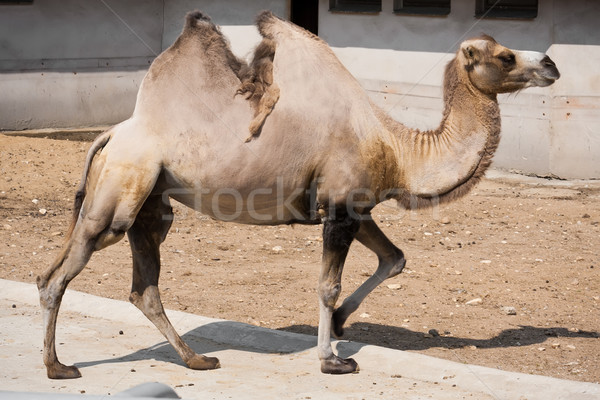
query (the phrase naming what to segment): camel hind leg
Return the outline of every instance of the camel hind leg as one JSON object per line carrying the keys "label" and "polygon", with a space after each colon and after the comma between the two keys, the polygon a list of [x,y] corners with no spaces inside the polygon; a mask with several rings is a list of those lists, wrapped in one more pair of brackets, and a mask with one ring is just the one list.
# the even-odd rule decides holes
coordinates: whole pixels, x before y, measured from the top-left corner
{"label": "camel hind leg", "polygon": [[63,250],[54,263],[37,278],[38,287],[43,318],[44,338],[43,358],[48,377],[55,379],[76,378],[82,376],[76,366],[67,366],[59,362],[55,348],[57,316],[63,296],[69,282],[81,272],[94,252],[119,241],[132,224],[138,211],[155,184],[159,172],[158,168],[145,168],[140,163],[140,168],[130,168],[131,162],[119,162],[118,157],[109,158],[100,156],[100,160],[94,161],[88,183],[89,189],[80,214],[75,216],[77,220]]}
{"label": "camel hind leg", "polygon": [[172,222],[172,210],[167,199],[163,199],[161,195],[153,195],[148,198],[137,216],[133,225],[127,232],[133,256],[133,280],[130,301],[143,312],[146,317],[156,326],[172,345],[185,363],[192,369],[203,370],[219,368],[220,364],[218,359],[197,354],[184,342],[174,328],[166,315],[159,295],[158,284],[160,269],[160,259],[159,246],[164,240]]}

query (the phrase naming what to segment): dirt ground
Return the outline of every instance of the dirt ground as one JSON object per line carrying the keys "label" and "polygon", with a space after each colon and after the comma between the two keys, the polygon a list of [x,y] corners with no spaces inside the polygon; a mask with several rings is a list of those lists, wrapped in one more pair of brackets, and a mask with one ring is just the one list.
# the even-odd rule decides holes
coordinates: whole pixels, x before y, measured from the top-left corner
{"label": "dirt ground", "polygon": [[[566,185],[562,182],[516,182],[510,179],[484,180],[468,197],[438,209],[413,212],[398,209],[390,202],[377,206],[373,213],[382,229],[405,252],[408,261],[406,271],[378,287],[348,320],[345,339],[508,370],[590,382],[600,382],[600,183]],[[266,327],[316,335],[318,316],[316,285],[320,266],[321,242],[319,226],[291,226],[259,227],[217,222],[177,204],[175,222],[162,248],[161,294],[166,307],[217,318],[229,319]],[[80,134],[12,136],[0,134],[0,278],[30,282],[58,255],[71,215],[72,201],[92,135]],[[120,300],[128,300],[131,270],[131,258],[127,239],[95,254],[85,270],[68,286],[73,289]],[[343,277],[343,298],[359,286],[376,267],[376,257],[360,244],[352,246]]]}

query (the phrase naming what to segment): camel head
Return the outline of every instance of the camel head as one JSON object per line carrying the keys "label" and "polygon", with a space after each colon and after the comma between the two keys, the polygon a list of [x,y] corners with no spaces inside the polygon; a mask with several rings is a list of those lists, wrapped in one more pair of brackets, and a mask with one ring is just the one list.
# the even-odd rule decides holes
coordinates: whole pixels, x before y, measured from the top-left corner
{"label": "camel head", "polygon": [[457,54],[457,61],[463,65],[468,74],[471,83],[482,92],[490,94],[513,92],[527,87],[538,86],[542,87],[550,85],[559,78],[560,74],[555,64],[546,54],[530,51],[519,51],[510,49],[499,44],[491,36],[483,35],[483,36],[467,40],[462,43]]}

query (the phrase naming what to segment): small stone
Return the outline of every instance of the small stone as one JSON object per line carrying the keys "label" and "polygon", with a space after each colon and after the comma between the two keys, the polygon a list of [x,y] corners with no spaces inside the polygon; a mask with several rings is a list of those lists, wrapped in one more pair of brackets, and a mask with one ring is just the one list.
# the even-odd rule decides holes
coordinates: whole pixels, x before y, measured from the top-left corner
{"label": "small stone", "polygon": [[3,229],[7,230],[11,230],[12,228],[12,226],[8,224],[4,224],[3,227]]}
{"label": "small stone", "polygon": [[39,212],[41,215],[45,215],[47,214],[47,210],[45,208],[41,208],[40,210],[39,208]]}
{"label": "small stone", "polygon": [[39,202],[39,200],[34,198],[32,201],[32,203],[37,205]]}
{"label": "small stone", "polygon": [[401,284],[388,284],[387,287],[392,290],[397,290],[401,289]]}
{"label": "small stone", "polygon": [[492,261],[490,260],[481,260],[480,263],[485,264],[491,264]]}
{"label": "small stone", "polygon": [[582,215],[582,218],[588,218],[592,217],[588,214],[586,213]]}
{"label": "small stone", "polygon": [[552,343],[551,346],[553,349],[556,349],[560,348],[561,344],[557,342],[554,343]]}
{"label": "small stone", "polygon": [[504,306],[503,308],[502,306],[502,311],[507,315],[517,315],[517,311],[516,311],[515,307],[509,306]]}
{"label": "small stone", "polygon": [[465,303],[467,305],[476,305],[481,304],[483,300],[480,298],[477,298],[470,300]]}
{"label": "small stone", "polygon": [[274,246],[272,249],[273,252],[278,253],[282,252],[283,250],[282,246]]}
{"label": "small stone", "polygon": [[440,333],[435,329],[431,329],[427,332],[433,337],[439,337],[440,335]]}
{"label": "small stone", "polygon": [[363,313],[358,317],[363,318],[370,318],[370,314],[366,313]]}
{"label": "small stone", "polygon": [[62,232],[58,231],[51,233],[51,236],[58,236],[62,235]]}
{"label": "small stone", "polygon": [[472,232],[467,230],[467,231],[464,232],[465,235],[469,236],[473,233]]}
{"label": "small stone", "polygon": [[445,225],[450,223],[451,222],[449,218],[449,217],[446,216],[444,217],[440,220],[440,223]]}
{"label": "small stone", "polygon": [[467,346],[467,348],[471,350],[476,350],[477,348],[477,346],[473,345]]}
{"label": "small stone", "polygon": [[538,347],[538,350],[540,351],[544,351],[547,349],[544,347]]}
{"label": "small stone", "polygon": [[571,350],[575,350],[576,348],[576,346],[572,345],[568,345],[565,347]]}

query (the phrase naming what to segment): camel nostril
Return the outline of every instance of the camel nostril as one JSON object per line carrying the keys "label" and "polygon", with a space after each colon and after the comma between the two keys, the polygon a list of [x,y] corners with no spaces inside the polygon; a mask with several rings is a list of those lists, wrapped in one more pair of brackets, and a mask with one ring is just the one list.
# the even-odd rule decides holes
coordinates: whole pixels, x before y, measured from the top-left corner
{"label": "camel nostril", "polygon": [[541,61],[542,64],[547,67],[556,67],[555,63],[549,58],[551,57],[545,56]]}

